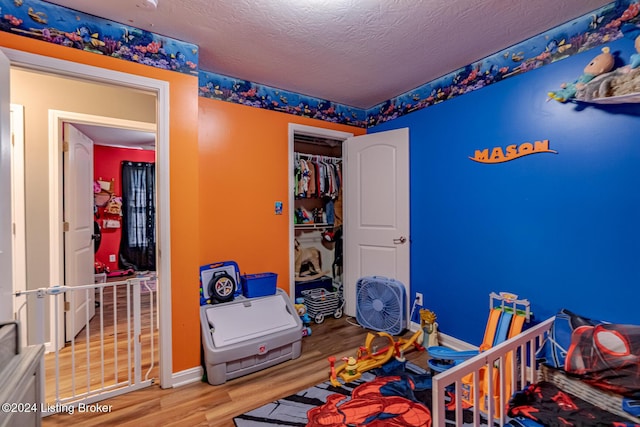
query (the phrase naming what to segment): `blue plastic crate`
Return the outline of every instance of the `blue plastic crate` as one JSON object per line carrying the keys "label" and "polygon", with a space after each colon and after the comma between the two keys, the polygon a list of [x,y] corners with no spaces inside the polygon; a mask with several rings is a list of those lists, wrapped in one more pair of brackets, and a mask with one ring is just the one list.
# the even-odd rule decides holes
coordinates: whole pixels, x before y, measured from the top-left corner
{"label": "blue plastic crate", "polygon": [[248,298],[258,297],[272,295],[276,294],[277,274],[275,273],[266,272],[266,273],[249,274],[241,276],[243,295]]}

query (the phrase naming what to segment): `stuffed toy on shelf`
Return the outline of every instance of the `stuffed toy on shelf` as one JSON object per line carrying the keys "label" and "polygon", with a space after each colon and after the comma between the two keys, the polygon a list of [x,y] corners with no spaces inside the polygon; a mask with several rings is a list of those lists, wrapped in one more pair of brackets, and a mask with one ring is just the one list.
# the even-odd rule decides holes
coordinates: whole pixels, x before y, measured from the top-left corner
{"label": "stuffed toy on shelf", "polygon": [[640,36],[637,36],[635,40],[636,53],[630,56],[629,64],[600,75],[587,83],[577,91],[575,97],[576,101],[591,102],[622,103],[637,102],[640,98]]}
{"label": "stuffed toy on shelf", "polygon": [[630,60],[630,67],[633,69],[637,68],[640,64],[640,36],[637,36],[635,40],[635,48],[637,53],[631,55]]}
{"label": "stuffed toy on shelf", "polygon": [[563,83],[560,90],[548,92],[549,99],[550,98],[560,102],[566,102],[574,98],[578,90],[597,76],[610,71],[613,69],[615,60],[608,47],[604,47],[601,54],[597,55],[584,69],[584,73],[572,83]]}

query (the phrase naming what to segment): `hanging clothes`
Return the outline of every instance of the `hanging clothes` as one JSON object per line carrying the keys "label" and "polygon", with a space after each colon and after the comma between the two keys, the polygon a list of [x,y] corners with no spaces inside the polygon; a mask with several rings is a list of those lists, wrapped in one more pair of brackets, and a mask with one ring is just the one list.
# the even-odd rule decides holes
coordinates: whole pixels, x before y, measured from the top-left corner
{"label": "hanging clothes", "polygon": [[294,175],[295,183],[295,198],[315,198],[328,197],[332,199],[337,198],[341,183],[341,159],[333,157],[295,153]]}

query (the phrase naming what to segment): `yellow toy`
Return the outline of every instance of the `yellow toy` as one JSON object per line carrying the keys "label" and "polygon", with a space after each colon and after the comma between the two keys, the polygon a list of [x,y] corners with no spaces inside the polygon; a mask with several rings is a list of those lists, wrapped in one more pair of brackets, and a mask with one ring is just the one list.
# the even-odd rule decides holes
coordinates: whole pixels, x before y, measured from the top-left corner
{"label": "yellow toy", "polygon": [[439,345],[438,338],[438,333],[437,329],[438,325],[436,322],[436,317],[435,313],[427,309],[420,309],[421,328],[427,336],[427,347],[437,346]]}
{"label": "yellow toy", "polygon": [[[408,339],[400,338],[396,341],[391,335],[385,332],[368,333],[365,342],[365,346],[360,347],[357,353],[357,357],[350,357],[342,359],[345,363],[338,367],[335,367],[336,358],[332,356],[328,358],[330,365],[330,381],[335,386],[340,386],[341,384],[338,377],[346,383],[353,381],[361,377],[363,372],[380,367],[389,361],[394,357],[402,359],[405,352],[411,349],[415,349],[421,351],[425,349],[422,345],[424,338],[424,330],[421,328]],[[389,344],[380,350],[376,350],[373,346],[373,342],[376,337],[385,338]]]}

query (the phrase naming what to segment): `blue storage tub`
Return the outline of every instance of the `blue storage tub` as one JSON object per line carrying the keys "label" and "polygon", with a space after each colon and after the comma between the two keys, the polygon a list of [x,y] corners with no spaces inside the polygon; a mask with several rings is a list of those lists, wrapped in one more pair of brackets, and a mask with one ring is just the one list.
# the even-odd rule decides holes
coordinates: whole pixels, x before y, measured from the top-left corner
{"label": "blue storage tub", "polygon": [[269,272],[265,273],[261,273],[242,275],[241,278],[243,295],[248,298],[259,297],[276,294],[277,274]]}

